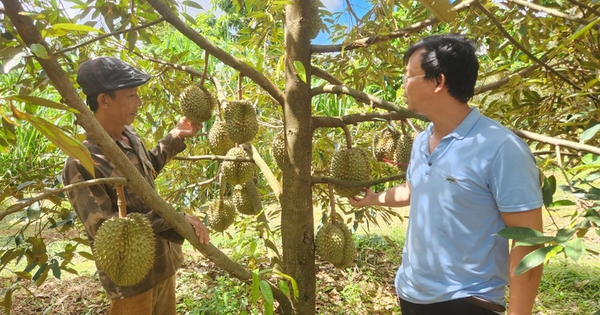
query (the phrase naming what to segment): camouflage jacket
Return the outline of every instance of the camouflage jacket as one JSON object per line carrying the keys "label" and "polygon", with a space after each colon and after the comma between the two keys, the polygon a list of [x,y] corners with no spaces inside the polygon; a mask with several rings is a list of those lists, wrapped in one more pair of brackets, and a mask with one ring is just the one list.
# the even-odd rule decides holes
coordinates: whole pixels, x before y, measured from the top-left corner
{"label": "camouflage jacket", "polygon": [[[144,213],[150,219],[156,238],[155,260],[153,268],[145,278],[137,285],[126,287],[121,287],[112,282],[104,272],[98,270],[100,280],[110,299],[119,299],[133,296],[144,292],[175,274],[183,261],[181,246],[184,239],[166,222],[146,205],[126,186],[125,191],[128,213],[135,212]],[[78,217],[83,223],[92,249],[96,232],[104,220],[118,215],[117,196],[112,184],[105,184],[73,189],[68,192],[68,198]],[[183,140],[168,135],[160,141],[154,149],[150,151],[146,150],[138,133],[131,126],[126,126],[123,133],[129,140],[131,147],[121,140],[116,143],[153,188],[156,175],[173,156],[186,149]],[[97,144],[88,136],[83,143],[88,148],[95,163],[95,174],[97,178],[123,177],[117,168],[104,154]],[[93,179],[95,178],[81,165],[80,161],[69,157],[66,161],[62,175],[63,184],[66,185]]]}

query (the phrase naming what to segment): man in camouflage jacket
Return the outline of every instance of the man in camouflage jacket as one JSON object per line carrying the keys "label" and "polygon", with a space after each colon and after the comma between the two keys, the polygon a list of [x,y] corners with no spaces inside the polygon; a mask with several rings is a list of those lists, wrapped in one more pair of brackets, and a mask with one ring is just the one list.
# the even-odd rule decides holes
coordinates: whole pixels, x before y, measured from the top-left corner
{"label": "man in camouflage jacket", "polygon": [[[133,121],[141,104],[141,100],[137,93],[138,86],[147,82],[151,77],[116,58],[100,57],[83,62],[79,68],[77,80],[87,97],[87,102],[96,118],[150,185],[154,188],[154,179],[172,157],[186,148],[183,138],[194,136],[202,125],[198,123],[192,123],[185,117],[180,120],[173,130],[150,151],[145,148],[139,135],[130,125]],[[154,265],[146,277],[138,284],[126,287],[117,286],[103,271],[98,270],[99,278],[111,302],[110,314],[131,315],[175,315],[175,273],[183,261],[181,246],[184,240],[172,227],[153,211],[129,188],[124,187],[128,213],[137,212],[145,214],[152,224],[156,241]],[[97,230],[105,220],[118,215],[117,196],[114,188],[110,183],[74,189],[68,192],[68,197],[79,218],[83,222],[92,249]],[[108,160],[96,143],[88,136],[84,142],[95,162],[95,178],[123,177],[112,161]],[[62,176],[64,185],[95,179],[81,164],[79,160],[69,157],[65,164]],[[186,220],[192,224],[201,243],[208,244],[208,232],[199,219],[193,216],[186,216]]]}

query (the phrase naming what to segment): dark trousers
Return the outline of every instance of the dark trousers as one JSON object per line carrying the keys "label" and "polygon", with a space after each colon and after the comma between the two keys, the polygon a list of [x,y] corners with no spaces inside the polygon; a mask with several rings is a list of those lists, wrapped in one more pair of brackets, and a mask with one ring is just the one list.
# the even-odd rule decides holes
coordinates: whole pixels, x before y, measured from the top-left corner
{"label": "dark trousers", "polygon": [[480,307],[469,303],[461,299],[453,300],[430,304],[416,304],[400,299],[401,313],[403,315],[498,315],[498,313]]}

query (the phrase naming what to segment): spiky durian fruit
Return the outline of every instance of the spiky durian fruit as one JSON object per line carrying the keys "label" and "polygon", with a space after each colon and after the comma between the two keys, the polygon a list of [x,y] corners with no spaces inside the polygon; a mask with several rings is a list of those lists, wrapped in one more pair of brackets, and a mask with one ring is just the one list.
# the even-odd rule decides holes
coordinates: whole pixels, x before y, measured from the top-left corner
{"label": "spiky durian fruit", "polygon": [[407,164],[409,163],[412,149],[413,139],[412,135],[406,134],[399,139],[398,144],[395,151],[393,159],[396,164],[401,168],[406,168]]}
{"label": "spiky durian fruit", "polygon": [[311,27],[310,38],[313,39],[317,37],[321,30],[324,24],[319,13],[319,9],[324,6],[322,2],[319,0],[311,0],[311,12],[310,21]]}
{"label": "spiky durian fruit", "polygon": [[253,140],[258,131],[258,123],[256,111],[249,101],[239,100],[232,100],[234,101],[229,101],[224,111],[224,117],[226,124],[227,133],[232,141],[239,144]]}
{"label": "spiky durian fruit", "polygon": [[278,132],[280,133],[276,134],[272,141],[271,146],[272,154],[278,167],[281,169],[281,168],[283,164],[285,152],[285,144],[284,133],[282,132]]}
{"label": "spiky durian fruit", "polygon": [[336,221],[332,223],[327,223],[320,228],[315,237],[315,248],[318,255],[324,260],[331,263],[338,268],[344,268],[352,264],[356,253],[356,248],[351,233],[344,223]]}
{"label": "spiky durian fruit", "polygon": [[[250,180],[254,174],[255,166],[254,162],[246,161],[224,161],[222,164],[222,178],[224,181],[233,185],[239,184],[243,184]],[[250,154],[245,150],[241,147],[234,147],[227,152],[226,156],[236,158],[251,158]]]}
{"label": "spiky durian fruit", "polygon": [[400,133],[394,129],[390,125],[381,131],[375,134],[373,138],[373,142],[372,146],[373,154],[377,160],[381,160],[385,159],[391,161],[394,159],[394,156],[400,135]]}
{"label": "spiky durian fruit", "polygon": [[231,197],[232,204],[235,210],[242,214],[247,215],[254,215],[255,213],[253,205],[249,194],[247,189],[246,189],[245,185],[235,185]]}
{"label": "spiky durian fruit", "polygon": [[[371,177],[371,167],[368,154],[363,150],[359,148],[353,148],[349,149],[343,149],[336,152],[333,157],[331,165],[331,175],[333,178],[351,181],[368,181]],[[342,197],[351,197],[357,195],[362,191],[362,187],[354,187],[335,184],[334,185],[335,192]]]}
{"label": "spiky durian fruit", "polygon": [[93,250],[94,258],[98,269],[104,271],[111,280],[116,284],[120,286],[132,286],[142,281],[154,264],[155,248],[155,239],[151,224],[145,215],[138,213],[131,213],[123,218],[114,217],[103,222],[96,234]]}
{"label": "spiky durian fruit", "polygon": [[216,100],[212,94],[203,86],[199,84],[192,84],[185,88],[180,97],[180,107],[184,116],[195,122],[203,122],[211,118],[212,112],[216,105]]}
{"label": "spiky durian fruit", "polygon": [[207,216],[207,221],[210,229],[216,232],[223,232],[230,226],[234,223],[235,217],[235,212],[232,203],[230,199],[226,197],[226,198],[211,201],[208,205],[206,212]]}
{"label": "spiky durian fruit", "polygon": [[234,145],[233,141],[229,137],[225,126],[225,122],[218,120],[213,124],[207,136],[209,148],[212,153],[216,155],[225,155]]}

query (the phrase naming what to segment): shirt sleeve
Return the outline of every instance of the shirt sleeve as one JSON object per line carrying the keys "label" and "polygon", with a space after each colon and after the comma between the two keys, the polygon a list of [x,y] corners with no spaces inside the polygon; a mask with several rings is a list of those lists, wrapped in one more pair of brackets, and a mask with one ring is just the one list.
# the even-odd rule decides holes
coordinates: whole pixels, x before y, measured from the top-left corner
{"label": "shirt sleeve", "polygon": [[500,147],[493,162],[490,177],[490,188],[500,211],[505,212],[515,212],[531,210],[541,207],[543,203],[538,169],[534,157],[529,148],[521,139],[515,136],[510,136]]}

